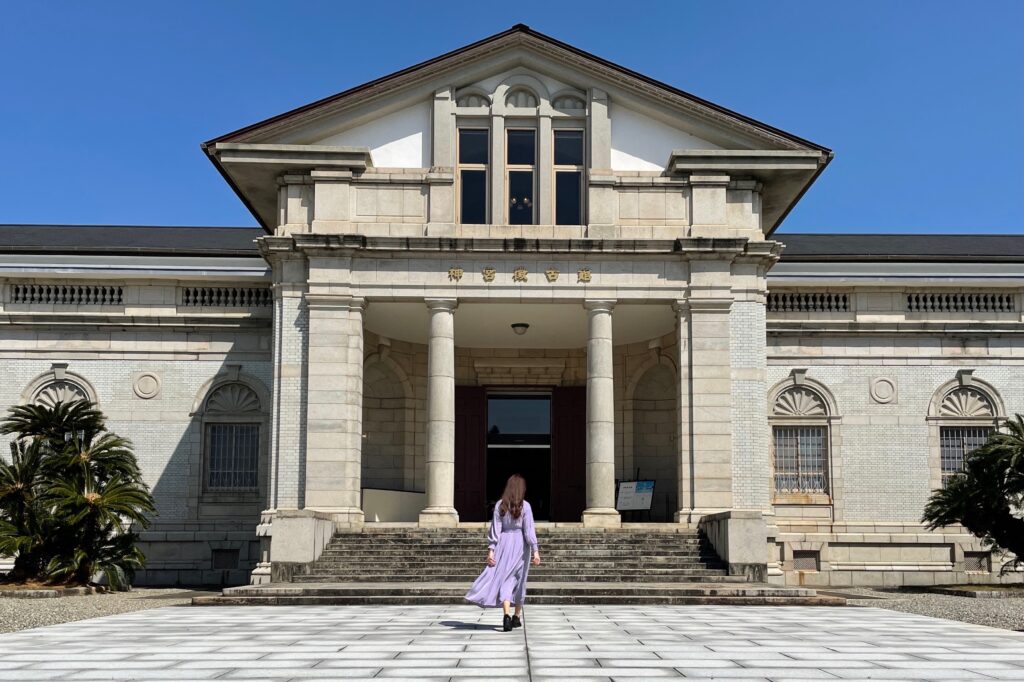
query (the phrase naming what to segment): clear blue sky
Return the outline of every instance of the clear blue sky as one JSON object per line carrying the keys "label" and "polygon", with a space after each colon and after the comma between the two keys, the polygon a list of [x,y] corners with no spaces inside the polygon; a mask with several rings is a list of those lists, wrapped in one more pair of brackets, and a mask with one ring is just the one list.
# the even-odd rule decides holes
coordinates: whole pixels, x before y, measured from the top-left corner
{"label": "clear blue sky", "polygon": [[782,226],[785,231],[1021,232],[1024,170],[1024,2],[881,1],[833,2],[759,1],[587,2],[517,0],[513,3],[459,2],[190,2],[5,2],[0,32],[3,93],[0,97],[0,138],[4,169],[0,178],[0,222],[59,223],[252,225],[256,223],[199,150],[200,142],[504,30],[518,22],[687,91],[836,150],[836,159]]}

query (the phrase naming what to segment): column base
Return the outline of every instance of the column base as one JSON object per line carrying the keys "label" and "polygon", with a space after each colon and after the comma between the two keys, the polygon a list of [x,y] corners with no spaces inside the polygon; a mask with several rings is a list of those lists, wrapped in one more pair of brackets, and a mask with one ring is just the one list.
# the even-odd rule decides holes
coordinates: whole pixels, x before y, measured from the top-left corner
{"label": "column base", "polygon": [[620,515],[618,511],[612,508],[591,508],[584,510],[582,517],[583,526],[586,528],[620,528],[622,524]]}
{"label": "column base", "polygon": [[453,508],[430,507],[423,509],[420,513],[418,523],[420,527],[433,528],[439,528],[456,527],[459,521],[458,512]]}

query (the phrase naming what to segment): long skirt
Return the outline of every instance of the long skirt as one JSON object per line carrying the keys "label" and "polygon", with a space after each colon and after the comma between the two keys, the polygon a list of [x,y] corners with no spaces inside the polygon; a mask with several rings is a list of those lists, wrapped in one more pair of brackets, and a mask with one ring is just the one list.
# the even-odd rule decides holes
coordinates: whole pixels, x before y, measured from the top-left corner
{"label": "long skirt", "polygon": [[473,584],[465,598],[481,607],[500,607],[504,601],[520,605],[524,603],[530,558],[521,532],[502,532],[495,550],[495,565],[486,567]]}

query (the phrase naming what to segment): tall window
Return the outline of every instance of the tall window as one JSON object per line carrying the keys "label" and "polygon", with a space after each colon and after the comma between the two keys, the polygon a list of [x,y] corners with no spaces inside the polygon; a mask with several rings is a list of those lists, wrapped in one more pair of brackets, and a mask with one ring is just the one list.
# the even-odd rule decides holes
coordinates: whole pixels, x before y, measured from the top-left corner
{"label": "tall window", "polygon": [[466,224],[487,224],[489,150],[489,133],[488,129],[460,128],[458,132],[458,155],[460,195],[460,222]]}
{"label": "tall window", "polygon": [[506,158],[508,201],[508,223],[514,225],[530,225],[536,222],[535,198],[534,194],[536,169],[536,131],[532,129],[508,129],[506,141]]}
{"label": "tall window", "polygon": [[829,410],[826,402],[819,393],[805,385],[793,385],[777,395],[772,408],[773,460],[774,492],[776,497],[816,495],[830,495],[829,448]]}
{"label": "tall window", "polygon": [[207,397],[204,415],[204,432],[206,455],[206,490],[213,492],[253,492],[259,489],[259,464],[261,448],[261,429],[263,417],[258,396],[252,389],[242,383],[228,383],[217,388]]}
{"label": "tall window", "polygon": [[933,404],[932,418],[938,423],[938,481],[934,463],[932,467],[932,487],[945,486],[950,478],[962,471],[966,455],[984,444],[996,427],[998,414],[995,401],[987,389],[978,380],[972,379],[965,385],[946,386],[937,394],[942,398]]}
{"label": "tall window", "polygon": [[941,426],[940,431],[940,460],[942,483],[944,487],[951,477],[963,471],[964,458],[966,454],[984,445],[992,431],[993,427],[979,426]]}
{"label": "tall window", "polygon": [[554,143],[555,225],[582,225],[582,185],[584,162],[584,134],[582,130],[554,130]]}

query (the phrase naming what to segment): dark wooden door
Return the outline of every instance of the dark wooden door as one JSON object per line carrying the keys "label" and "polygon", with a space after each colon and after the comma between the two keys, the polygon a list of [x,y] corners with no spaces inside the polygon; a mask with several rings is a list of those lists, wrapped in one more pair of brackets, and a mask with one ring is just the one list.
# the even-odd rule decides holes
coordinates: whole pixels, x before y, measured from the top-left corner
{"label": "dark wooden door", "polygon": [[486,393],[484,387],[456,386],[455,391],[455,506],[461,521],[487,521],[489,517],[485,499],[486,461]]}
{"label": "dark wooden door", "polygon": [[586,454],[586,387],[559,387],[554,389],[552,397],[552,440],[551,521],[579,521],[585,506],[586,482],[585,458]]}

